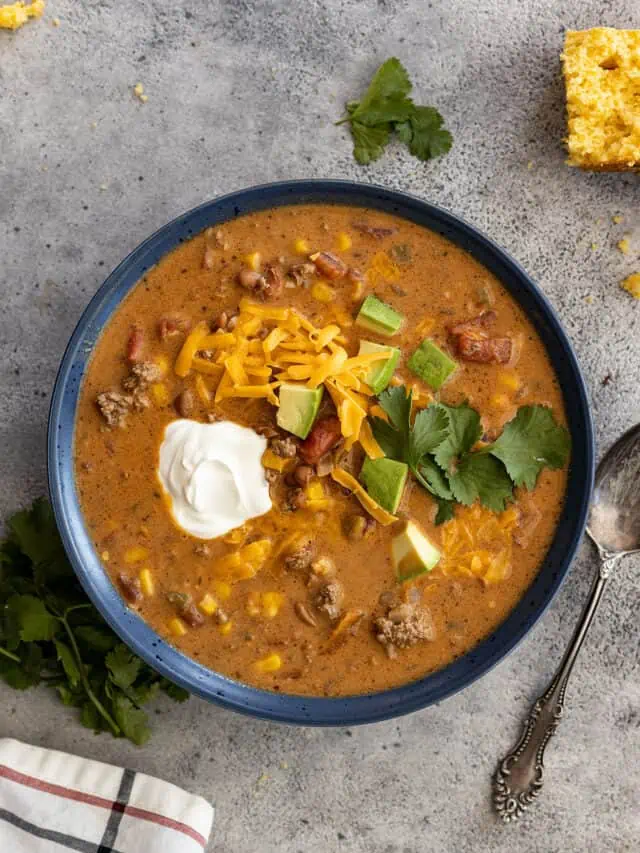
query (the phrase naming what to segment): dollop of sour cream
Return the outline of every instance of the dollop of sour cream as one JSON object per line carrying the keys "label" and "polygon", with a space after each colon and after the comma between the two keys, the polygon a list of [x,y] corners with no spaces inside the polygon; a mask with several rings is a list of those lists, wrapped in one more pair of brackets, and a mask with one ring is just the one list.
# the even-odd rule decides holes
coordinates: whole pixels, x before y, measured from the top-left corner
{"label": "dollop of sour cream", "polygon": [[167,426],[160,446],[158,476],[168,500],[174,520],[181,529],[193,536],[202,539],[211,539],[222,535],[252,519],[267,513],[272,505],[261,459],[267,445],[267,440],[251,429],[226,421],[207,424],[188,419],[178,419]]}

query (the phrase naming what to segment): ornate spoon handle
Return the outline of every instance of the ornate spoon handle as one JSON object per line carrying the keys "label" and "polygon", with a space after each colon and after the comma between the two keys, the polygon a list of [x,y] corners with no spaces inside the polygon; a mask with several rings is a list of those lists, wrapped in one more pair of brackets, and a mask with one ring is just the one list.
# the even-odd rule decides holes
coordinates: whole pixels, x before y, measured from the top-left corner
{"label": "ornate spoon handle", "polygon": [[543,784],[543,759],[545,747],[556,730],[564,711],[564,700],[566,688],[573,666],[591,623],[605,587],[610,570],[617,558],[610,558],[603,561],[582,615],[560,665],[546,691],[537,699],[525,721],[523,734],[511,752],[500,762],[494,780],[494,792],[493,797],[495,808],[505,823],[516,820],[537,796]]}

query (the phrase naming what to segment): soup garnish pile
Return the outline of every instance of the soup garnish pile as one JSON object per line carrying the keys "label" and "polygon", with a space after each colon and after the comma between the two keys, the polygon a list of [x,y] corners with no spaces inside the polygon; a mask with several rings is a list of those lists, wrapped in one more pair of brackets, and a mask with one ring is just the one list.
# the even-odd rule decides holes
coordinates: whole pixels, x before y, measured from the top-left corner
{"label": "soup garnish pile", "polygon": [[83,384],[76,426],[76,472],[83,512],[101,558],[129,605],[187,654],[225,675],[275,691],[324,696],[356,694],[398,686],[445,665],[478,643],[505,618],[534,578],[551,541],[564,498],[569,444],[561,393],[543,345],[519,306],[483,266],[440,236],[393,216],[349,206],[290,206],[241,217],[195,237],[172,252],[131,291],[99,339]]}

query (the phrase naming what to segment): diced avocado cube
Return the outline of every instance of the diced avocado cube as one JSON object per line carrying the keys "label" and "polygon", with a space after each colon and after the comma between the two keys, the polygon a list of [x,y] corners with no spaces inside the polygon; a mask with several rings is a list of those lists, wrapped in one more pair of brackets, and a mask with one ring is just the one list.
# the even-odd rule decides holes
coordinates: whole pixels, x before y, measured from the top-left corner
{"label": "diced avocado cube", "polygon": [[395,513],[399,505],[407,478],[408,466],[404,463],[386,458],[382,458],[374,460],[367,458],[362,466],[360,477],[369,495],[388,512]]}
{"label": "diced avocado cube", "polygon": [[452,373],[457,369],[458,364],[429,339],[425,339],[409,359],[408,367],[434,390],[438,391]]}
{"label": "diced avocado cube", "polygon": [[323,393],[323,385],[315,389],[310,389],[301,384],[289,383],[284,383],[280,386],[279,395],[279,405],[276,418],[278,426],[305,440],[311,429],[319,409]]}
{"label": "diced avocado cube", "polygon": [[402,582],[431,571],[437,564],[441,557],[441,552],[434,546],[416,523],[412,521],[407,521],[402,532],[393,538],[391,543],[392,557],[398,580]]}
{"label": "diced avocado cube", "polygon": [[390,306],[383,302],[373,295],[368,295],[363,302],[355,321],[356,325],[384,336],[391,336],[399,330],[404,320],[403,316]]}
{"label": "diced avocado cube", "polygon": [[359,354],[368,354],[382,350],[391,350],[391,355],[386,359],[374,362],[365,378],[365,382],[372,390],[376,396],[382,392],[388,385],[400,358],[401,353],[399,348],[390,347],[361,339],[360,344]]}

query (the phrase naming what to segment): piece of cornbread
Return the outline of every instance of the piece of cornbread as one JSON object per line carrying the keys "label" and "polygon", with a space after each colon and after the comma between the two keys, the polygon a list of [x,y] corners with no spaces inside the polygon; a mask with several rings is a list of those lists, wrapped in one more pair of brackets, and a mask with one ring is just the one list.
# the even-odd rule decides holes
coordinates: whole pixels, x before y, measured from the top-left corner
{"label": "piece of cornbread", "polygon": [[607,171],[622,171],[640,168],[640,30],[620,30],[604,27],[581,31],[567,31],[562,57],[566,90],[569,131],[567,141],[569,156],[568,163],[588,170]]}

